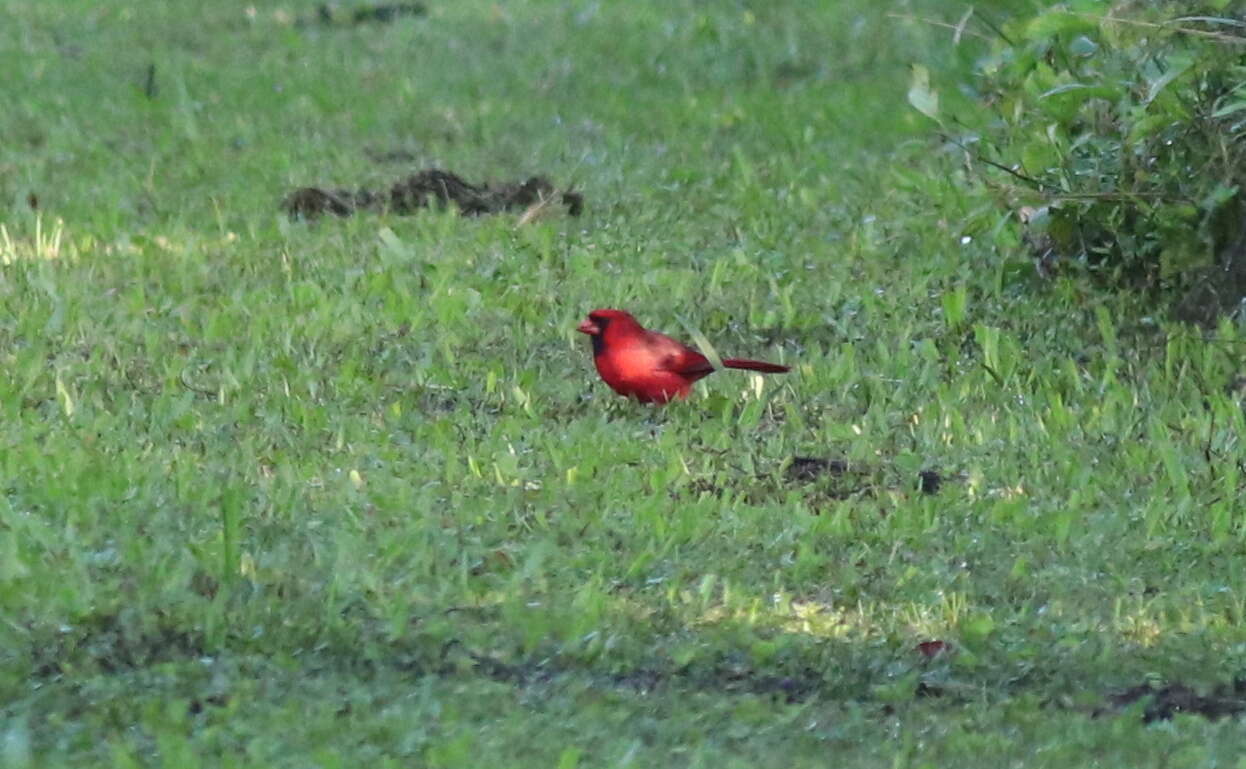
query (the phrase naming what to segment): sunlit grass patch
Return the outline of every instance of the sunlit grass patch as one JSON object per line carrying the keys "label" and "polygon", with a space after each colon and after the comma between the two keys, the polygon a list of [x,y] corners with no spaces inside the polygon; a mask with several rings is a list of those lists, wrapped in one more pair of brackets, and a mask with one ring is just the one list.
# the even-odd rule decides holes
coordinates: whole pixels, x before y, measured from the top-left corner
{"label": "sunlit grass patch", "polygon": [[28,236],[14,235],[4,223],[0,223],[0,265],[7,266],[23,260],[55,261],[76,257],[79,249],[70,241],[66,239],[65,224],[59,217],[53,222],[50,228],[46,227],[42,216],[37,214],[34,218],[33,228]]}

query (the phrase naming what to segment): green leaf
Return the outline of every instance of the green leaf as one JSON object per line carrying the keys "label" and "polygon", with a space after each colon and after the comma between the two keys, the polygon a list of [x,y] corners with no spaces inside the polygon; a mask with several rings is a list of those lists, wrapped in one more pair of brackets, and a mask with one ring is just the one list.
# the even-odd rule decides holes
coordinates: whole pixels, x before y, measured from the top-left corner
{"label": "green leaf", "polygon": [[1246,101],[1237,101],[1226,105],[1218,109],[1211,114],[1211,118],[1218,118],[1237,113],[1246,109]]}
{"label": "green leaf", "polygon": [[1157,78],[1148,83],[1148,94],[1143,104],[1149,104],[1170,84],[1190,69],[1193,63],[1192,59],[1188,57],[1178,58],[1174,56],[1167,71]]}
{"label": "green leaf", "polygon": [[942,302],[945,320],[949,328],[956,329],[962,326],[966,319],[968,295],[966,287],[962,285],[943,294]]}
{"label": "green leaf", "polygon": [[1117,100],[1119,93],[1116,89],[1107,86],[1078,83],[1067,83],[1048,90],[1040,95],[1041,105],[1045,112],[1056,119],[1066,123],[1078,117],[1080,111],[1084,104],[1093,99],[1102,99],[1111,102]]}
{"label": "green leaf", "polygon": [[1078,83],[1068,83],[1051,89],[1039,96],[1044,99],[1059,95],[1072,93],[1079,96],[1079,103],[1092,98],[1115,99],[1119,93],[1117,89],[1107,86]]}
{"label": "green leaf", "polygon": [[1223,205],[1237,196],[1239,188],[1236,186],[1231,186],[1220,184],[1215,187],[1211,192],[1200,201],[1199,207],[1205,212],[1210,212],[1218,209]]}
{"label": "green leaf", "polygon": [[1021,157],[1022,165],[1030,175],[1038,175],[1059,165],[1060,159],[1059,154],[1054,146],[1048,141],[1037,139],[1026,143],[1022,150]]}
{"label": "green leaf", "polygon": [[993,632],[996,624],[990,615],[982,613],[970,617],[962,622],[960,628],[963,639],[970,644],[978,644],[986,640]]}
{"label": "green leaf", "polygon": [[561,752],[557,765],[558,769],[576,769],[579,765],[580,760],[584,753],[583,749],[577,746],[569,746]]}
{"label": "green leaf", "polygon": [[1093,55],[1098,49],[1098,44],[1085,35],[1080,35],[1070,43],[1069,50],[1074,56],[1083,57],[1088,57]]}
{"label": "green leaf", "polygon": [[1161,275],[1167,278],[1173,278],[1195,269],[1207,266],[1211,261],[1209,251],[1191,237],[1170,239],[1163,247],[1160,257]]}
{"label": "green leaf", "polygon": [[1145,116],[1133,123],[1129,130],[1129,140],[1136,142],[1151,137],[1164,128],[1172,124],[1173,118],[1166,114],[1154,114]]}
{"label": "green leaf", "polygon": [[913,65],[911,74],[910,85],[907,96],[910,104],[921,113],[932,119],[938,120],[938,93],[930,88],[929,73],[925,67],[918,65]]}

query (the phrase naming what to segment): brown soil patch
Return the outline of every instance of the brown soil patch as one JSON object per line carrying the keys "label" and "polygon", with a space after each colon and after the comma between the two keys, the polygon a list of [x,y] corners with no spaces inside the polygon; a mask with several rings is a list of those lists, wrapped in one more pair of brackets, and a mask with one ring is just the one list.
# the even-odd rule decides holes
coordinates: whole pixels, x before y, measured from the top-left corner
{"label": "brown soil patch", "polygon": [[918,487],[921,492],[925,494],[934,494],[938,492],[944,482],[944,477],[939,471],[932,469],[927,469],[919,472],[918,477]]}
{"label": "brown soil patch", "polygon": [[825,459],[813,457],[794,456],[786,471],[787,477],[794,481],[813,481],[824,475],[841,476],[850,471],[849,463],[845,460],[839,459]]}
{"label": "brown soil patch", "polygon": [[349,216],[362,209],[407,215],[434,205],[442,207],[453,203],[462,214],[472,216],[543,207],[556,200],[565,206],[569,215],[580,216],[584,203],[582,195],[570,190],[558,191],[546,177],[534,176],[522,182],[474,185],[454,173],[438,169],[426,169],[396,182],[386,189],[372,190],[362,188],[357,190],[305,187],[294,190],[282,202],[281,206],[291,218],[311,219],[329,213],[339,216]]}
{"label": "brown soil patch", "polygon": [[[794,456],[786,469],[786,476],[789,482],[798,483],[809,483],[823,478],[840,479],[853,476],[864,477],[871,473],[868,468],[852,464],[846,460],[801,456]],[[937,469],[924,469],[919,472],[916,481],[916,487],[922,494],[936,494],[949,478]],[[865,490],[872,484],[860,483],[851,489],[851,493],[857,493]]]}
{"label": "brown soil patch", "polygon": [[391,23],[401,18],[423,16],[427,14],[427,7],[420,3],[386,3],[360,6],[353,8],[341,8],[334,4],[322,3],[317,7],[316,21],[325,26],[337,25],[350,26],[371,23]]}
{"label": "brown soil patch", "polygon": [[1159,687],[1144,683],[1109,696],[1109,706],[1096,711],[1095,715],[1117,712],[1140,701],[1146,701],[1142,719],[1147,723],[1159,720],[1169,720],[1178,713],[1188,713],[1214,720],[1222,717],[1238,715],[1246,711],[1246,681],[1239,681],[1216,687],[1210,694],[1202,695],[1188,685],[1178,682],[1170,683]]}

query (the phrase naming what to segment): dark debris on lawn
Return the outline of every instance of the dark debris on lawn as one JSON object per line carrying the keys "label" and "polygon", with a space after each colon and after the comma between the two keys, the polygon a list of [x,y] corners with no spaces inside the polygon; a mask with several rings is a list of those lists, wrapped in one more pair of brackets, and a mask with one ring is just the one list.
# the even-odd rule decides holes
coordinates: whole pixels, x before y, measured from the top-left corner
{"label": "dark debris on lawn", "polygon": [[1116,713],[1140,701],[1146,702],[1143,712],[1143,722],[1148,723],[1163,720],[1170,720],[1176,715],[1182,713],[1202,716],[1210,720],[1239,715],[1246,710],[1246,679],[1238,679],[1229,684],[1222,684],[1206,695],[1201,695],[1192,687],[1180,682],[1173,682],[1158,686],[1148,683],[1143,683],[1109,695],[1108,705],[1095,711],[1093,715],[1098,716]]}
{"label": "dark debris on lawn", "polygon": [[802,456],[794,456],[787,468],[787,478],[794,481],[810,481],[817,480],[821,475],[841,476],[850,471],[850,465],[846,460],[838,459],[826,459]]}
{"label": "dark debris on lawn", "polygon": [[425,169],[398,181],[382,190],[305,187],[294,190],[282,202],[281,207],[291,218],[314,219],[326,213],[347,217],[362,209],[407,215],[434,205],[442,207],[453,203],[462,214],[472,216],[518,210],[530,210],[556,200],[565,206],[570,216],[580,216],[584,203],[582,194],[569,190],[558,191],[546,177],[534,176],[522,182],[471,184],[455,173],[438,169]]}
{"label": "dark debris on lawn", "polygon": [[[834,478],[841,478],[850,474],[865,475],[869,472],[867,468],[852,464],[843,459],[828,459],[805,456],[794,456],[788,464],[786,470],[786,477],[791,482],[806,483],[816,481],[823,477]],[[928,469],[919,471],[915,486],[923,494],[936,494],[949,478],[937,469]],[[859,490],[863,490],[867,487],[863,484]]]}
{"label": "dark debris on lawn", "polygon": [[417,17],[427,15],[427,8],[423,3],[384,3],[358,6],[354,8],[340,8],[336,4],[322,3],[316,8],[316,23],[326,26],[349,26],[372,23],[387,24],[404,17]]}

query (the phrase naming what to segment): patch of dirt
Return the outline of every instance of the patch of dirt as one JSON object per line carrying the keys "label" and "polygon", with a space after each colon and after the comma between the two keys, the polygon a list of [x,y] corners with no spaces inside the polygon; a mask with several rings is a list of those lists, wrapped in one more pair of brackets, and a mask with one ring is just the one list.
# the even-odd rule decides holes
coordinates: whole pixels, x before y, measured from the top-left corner
{"label": "patch of dirt", "polygon": [[192,699],[188,704],[188,713],[191,715],[198,715],[208,708],[219,708],[224,707],[229,704],[229,696],[226,694],[218,694],[200,698]]}
{"label": "patch of dirt", "polygon": [[1109,705],[1094,712],[1095,716],[1115,713],[1140,701],[1147,701],[1143,713],[1143,722],[1148,723],[1160,720],[1169,720],[1178,713],[1194,714],[1213,720],[1246,712],[1246,680],[1237,680],[1231,683],[1218,686],[1210,694],[1202,695],[1186,684],[1176,682],[1157,687],[1149,683],[1143,683],[1108,696]]}
{"label": "patch of dirt", "polygon": [[944,477],[937,470],[927,469],[919,472],[919,482],[918,487],[921,492],[925,494],[934,494],[938,492],[944,481]]}
{"label": "patch of dirt", "polygon": [[804,456],[794,456],[787,464],[783,474],[786,483],[812,486],[818,491],[809,501],[815,508],[815,514],[820,514],[820,504],[831,503],[855,497],[873,497],[878,490],[877,479],[868,467],[852,463],[842,459],[827,459]]}
{"label": "patch of dirt", "polygon": [[849,499],[873,499],[884,493],[893,492],[907,497],[914,492],[929,495],[937,494],[948,481],[963,480],[963,474],[948,475],[937,469],[923,469],[912,479],[895,477],[896,472],[886,465],[859,463],[840,458],[825,458],[810,456],[795,456],[780,465],[778,474],[768,470],[755,474],[727,462],[720,467],[725,470],[733,470],[741,482],[733,482],[730,473],[716,473],[673,488],[669,493],[673,499],[708,495],[722,497],[729,495],[755,504],[787,495],[789,486],[801,486],[804,499],[814,515],[820,515],[823,509]]}
{"label": "patch of dirt", "polygon": [[[827,459],[803,456],[794,456],[786,469],[786,477],[790,482],[808,483],[824,478],[840,479],[850,475],[865,476],[870,472],[868,468],[854,465],[843,459]],[[936,494],[948,478],[937,469],[925,469],[918,472],[917,489],[924,494]],[[859,493],[872,487],[870,483],[860,483],[848,493]]]}
{"label": "patch of dirt", "polygon": [[373,23],[388,24],[404,17],[417,17],[427,15],[427,7],[421,3],[384,3],[356,7],[352,9],[340,8],[334,4],[322,3],[316,9],[316,23],[327,26],[352,26]]}
{"label": "patch of dirt", "polygon": [[368,148],[364,150],[365,155],[372,161],[379,164],[414,164],[417,159],[416,153],[403,149],[384,150]]}
{"label": "patch of dirt", "polygon": [[850,465],[846,460],[838,459],[824,459],[812,457],[794,456],[786,471],[789,480],[806,482],[817,480],[821,475],[841,476],[850,471]]}
{"label": "patch of dirt", "polygon": [[453,203],[461,213],[471,216],[517,210],[526,210],[525,218],[538,206],[543,208],[556,199],[565,206],[569,215],[574,217],[582,214],[584,203],[583,196],[571,190],[558,191],[546,177],[534,176],[522,182],[471,184],[455,173],[439,169],[426,169],[396,182],[386,189],[328,189],[317,187],[302,187],[288,194],[281,203],[282,209],[293,219],[314,219],[326,213],[347,217],[362,209],[408,215],[435,204],[441,207]]}
{"label": "patch of dirt", "polygon": [[203,636],[165,623],[161,617],[145,628],[135,621],[125,621],[116,613],[85,618],[72,626],[67,626],[51,638],[45,638],[32,655],[36,663],[34,674],[38,677],[51,677],[65,675],[67,669],[77,668],[83,659],[90,659],[104,673],[114,673],[147,667],[159,663],[204,656],[206,652]]}

